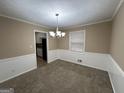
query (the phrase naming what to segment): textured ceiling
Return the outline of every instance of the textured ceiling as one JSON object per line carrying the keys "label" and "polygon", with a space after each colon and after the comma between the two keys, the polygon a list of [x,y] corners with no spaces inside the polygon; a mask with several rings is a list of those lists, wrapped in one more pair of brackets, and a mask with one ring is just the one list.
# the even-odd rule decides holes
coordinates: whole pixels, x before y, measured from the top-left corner
{"label": "textured ceiling", "polygon": [[56,25],[56,20],[55,13],[59,13],[60,14],[59,19],[59,23],[60,27],[67,27],[80,25],[87,24],[104,20],[110,19],[112,16],[120,0],[0,0],[0,14],[12,17],[21,19],[39,24],[45,26],[51,27],[55,27]]}

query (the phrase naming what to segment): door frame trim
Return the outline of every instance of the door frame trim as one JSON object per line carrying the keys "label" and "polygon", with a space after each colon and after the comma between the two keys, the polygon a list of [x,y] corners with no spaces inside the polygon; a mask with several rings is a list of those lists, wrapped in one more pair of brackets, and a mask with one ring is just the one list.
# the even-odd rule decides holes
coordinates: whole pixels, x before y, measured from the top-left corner
{"label": "door frame trim", "polygon": [[[49,36],[47,31],[42,31],[42,30],[34,30],[34,49],[35,49],[35,54],[36,54],[36,37],[35,34],[36,32],[39,32],[39,33],[45,33],[46,34],[46,39],[47,39],[47,64],[49,59],[48,59],[49,57],[48,57],[48,53],[50,52],[48,50],[49,49],[49,40],[48,39],[49,39]],[[37,59],[36,59],[37,60]],[[37,61],[36,62],[37,62]]]}

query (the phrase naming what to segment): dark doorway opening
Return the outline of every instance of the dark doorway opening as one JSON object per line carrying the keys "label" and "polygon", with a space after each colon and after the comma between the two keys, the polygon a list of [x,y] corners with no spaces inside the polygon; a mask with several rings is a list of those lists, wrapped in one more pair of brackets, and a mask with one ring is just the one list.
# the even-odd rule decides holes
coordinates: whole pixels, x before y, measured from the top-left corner
{"label": "dark doorway opening", "polygon": [[36,48],[36,52],[37,62],[37,67],[39,68],[47,64],[47,34],[45,33],[39,32],[35,32]]}

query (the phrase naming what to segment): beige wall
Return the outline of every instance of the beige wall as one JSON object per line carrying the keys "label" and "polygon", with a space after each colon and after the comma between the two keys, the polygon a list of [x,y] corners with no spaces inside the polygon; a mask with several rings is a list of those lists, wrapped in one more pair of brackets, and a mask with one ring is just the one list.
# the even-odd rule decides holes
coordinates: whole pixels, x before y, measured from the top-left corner
{"label": "beige wall", "polygon": [[77,31],[85,29],[86,31],[86,50],[84,51],[88,52],[92,52],[103,53],[109,53],[110,45],[111,29],[112,31],[111,27],[112,29],[111,25],[112,27],[112,22],[103,22],[105,23],[101,23],[87,26],[83,27],[76,28],[65,30],[66,34],[65,38],[59,39],[58,42],[58,46],[59,44],[58,48],[63,49],[69,49],[69,32],[72,31]]}
{"label": "beige wall", "polygon": [[49,50],[53,50],[57,49],[57,39],[50,36],[49,37]]}
{"label": "beige wall", "polygon": [[[48,31],[49,30],[41,27],[40,27],[25,23],[17,21],[3,17],[0,17],[0,59],[14,57],[28,54],[33,53],[34,53],[34,34],[33,30],[36,29],[46,31]],[[71,29],[66,30],[66,34],[65,38],[59,39],[54,38],[50,37],[49,38],[49,50],[53,50],[58,48],[61,49],[68,49],[69,47],[69,31],[73,31],[77,30],[86,29],[86,51],[89,52],[95,52],[104,53],[108,53],[109,47],[109,43],[111,31],[111,22],[104,22],[106,23],[102,23],[79,28]],[[33,46],[33,48],[30,48],[30,46]]]}
{"label": "beige wall", "polygon": [[114,19],[112,28],[113,32],[112,30],[111,46],[111,53],[112,57],[116,60],[122,69],[124,70],[124,3],[123,5],[120,9],[120,10]]}
{"label": "beige wall", "polygon": [[[49,30],[41,27],[40,27],[25,23],[21,22],[6,18],[2,17],[0,17],[0,52],[0,59],[7,58],[24,55],[32,53],[34,53],[34,34],[33,30],[36,29],[46,31],[48,31]],[[105,23],[101,23],[88,26],[72,29],[66,29],[66,35],[65,37],[61,39],[57,39],[55,38],[49,37],[49,50],[53,50],[58,48],[59,49],[69,49],[69,33],[70,31],[74,31],[84,29],[86,29],[86,52],[91,52],[104,53],[108,53],[109,51],[111,32],[111,22],[103,22]],[[33,46],[33,48],[30,48],[30,46]]]}
{"label": "beige wall", "polygon": [[[34,29],[43,30],[43,31],[47,31],[49,30],[41,27],[40,27],[25,23],[17,21],[3,17],[0,17],[0,59],[14,57],[28,54],[33,53],[34,53]],[[49,49],[56,49],[56,46],[54,46],[55,40],[52,38],[50,38],[49,43]],[[33,48],[29,48],[32,46],[33,46]]]}
{"label": "beige wall", "polygon": [[58,38],[57,41],[58,46],[56,47],[59,49],[69,49],[69,32],[67,31],[65,31],[66,33],[65,37],[61,38]]}

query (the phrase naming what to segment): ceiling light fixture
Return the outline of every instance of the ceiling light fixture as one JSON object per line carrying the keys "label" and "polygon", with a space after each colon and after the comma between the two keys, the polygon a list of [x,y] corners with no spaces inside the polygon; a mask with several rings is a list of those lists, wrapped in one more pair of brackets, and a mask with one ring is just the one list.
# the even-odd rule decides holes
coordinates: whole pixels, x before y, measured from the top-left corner
{"label": "ceiling light fixture", "polygon": [[50,36],[55,37],[59,37],[57,38],[64,37],[66,33],[61,31],[59,31],[59,25],[58,18],[59,14],[58,13],[55,15],[57,18],[57,23],[56,32],[52,31],[49,32]]}

